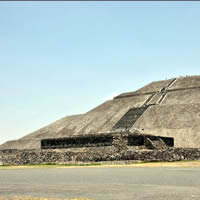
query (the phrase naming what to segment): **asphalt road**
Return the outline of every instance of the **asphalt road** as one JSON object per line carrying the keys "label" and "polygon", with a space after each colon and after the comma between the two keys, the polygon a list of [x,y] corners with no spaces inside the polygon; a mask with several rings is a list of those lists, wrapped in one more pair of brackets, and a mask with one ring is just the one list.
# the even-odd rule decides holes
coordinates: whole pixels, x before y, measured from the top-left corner
{"label": "asphalt road", "polygon": [[19,196],[28,196],[45,197],[62,198],[85,197],[97,200],[167,200],[185,200],[200,199],[200,168],[137,168],[133,167],[127,168],[112,168],[108,167],[106,168],[45,168],[5,170],[6,169],[0,170],[0,197]]}

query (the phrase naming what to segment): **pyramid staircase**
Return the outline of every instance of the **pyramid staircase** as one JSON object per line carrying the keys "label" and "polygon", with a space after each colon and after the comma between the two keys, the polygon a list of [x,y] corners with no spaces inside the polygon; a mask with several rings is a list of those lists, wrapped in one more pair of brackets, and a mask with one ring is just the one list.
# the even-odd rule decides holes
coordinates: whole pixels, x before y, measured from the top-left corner
{"label": "pyramid staircase", "polygon": [[148,107],[149,106],[143,106],[145,107],[141,107],[133,108],[129,109],[127,113],[125,113],[125,115],[116,123],[112,129],[112,131],[120,129],[130,129],[133,125],[138,119],[145,111]]}

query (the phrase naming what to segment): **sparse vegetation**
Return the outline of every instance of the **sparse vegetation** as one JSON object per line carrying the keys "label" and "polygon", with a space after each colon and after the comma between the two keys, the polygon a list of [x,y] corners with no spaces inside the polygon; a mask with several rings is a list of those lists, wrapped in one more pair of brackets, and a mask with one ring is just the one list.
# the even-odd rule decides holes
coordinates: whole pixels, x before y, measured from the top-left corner
{"label": "sparse vegetation", "polygon": [[66,164],[50,163],[47,163],[43,164],[33,164],[17,165],[0,165],[0,169],[3,168],[27,168],[31,167],[29,168],[36,167],[43,167],[47,168],[56,167],[79,167],[100,166],[104,164],[100,163],[70,163]]}
{"label": "sparse vegetation", "polygon": [[[98,163],[77,163],[61,164],[51,163],[36,165],[21,165],[17,166],[11,165],[2,165],[1,164],[0,169],[11,169],[30,168],[58,168],[77,167],[200,167],[200,160],[188,161],[190,160],[186,161],[173,161],[169,162],[163,161],[138,161],[126,163],[122,162]],[[0,200],[2,200],[1,197]]]}

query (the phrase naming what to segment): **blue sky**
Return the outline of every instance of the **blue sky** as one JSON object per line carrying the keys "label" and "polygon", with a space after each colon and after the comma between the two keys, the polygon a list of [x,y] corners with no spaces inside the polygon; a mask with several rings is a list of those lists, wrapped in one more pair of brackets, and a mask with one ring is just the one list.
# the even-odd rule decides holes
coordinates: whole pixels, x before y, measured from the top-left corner
{"label": "blue sky", "polygon": [[200,74],[200,2],[195,2],[0,2],[0,125],[0,143],[21,137],[47,124],[67,115],[83,113],[102,103],[114,95],[124,92],[133,91],[154,80],[160,80],[179,76]]}

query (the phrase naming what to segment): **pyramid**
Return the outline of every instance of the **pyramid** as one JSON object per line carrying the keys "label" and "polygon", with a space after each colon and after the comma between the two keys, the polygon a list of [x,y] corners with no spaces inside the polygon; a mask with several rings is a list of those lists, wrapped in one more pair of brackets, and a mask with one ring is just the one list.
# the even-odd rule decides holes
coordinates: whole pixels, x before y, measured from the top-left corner
{"label": "pyramid", "polygon": [[200,76],[185,76],[187,77],[182,77],[153,82],[133,92],[123,93],[115,97],[111,100],[107,101],[84,114],[68,116],[61,119],[21,138],[17,140],[9,141],[1,145],[0,144],[0,149],[40,149],[41,140],[44,139],[59,138],[63,138],[72,136],[95,135],[110,134],[117,130],[128,130],[133,133],[138,130],[142,133],[147,133],[154,136],[173,137],[174,139],[174,146],[184,148],[200,148]]}

